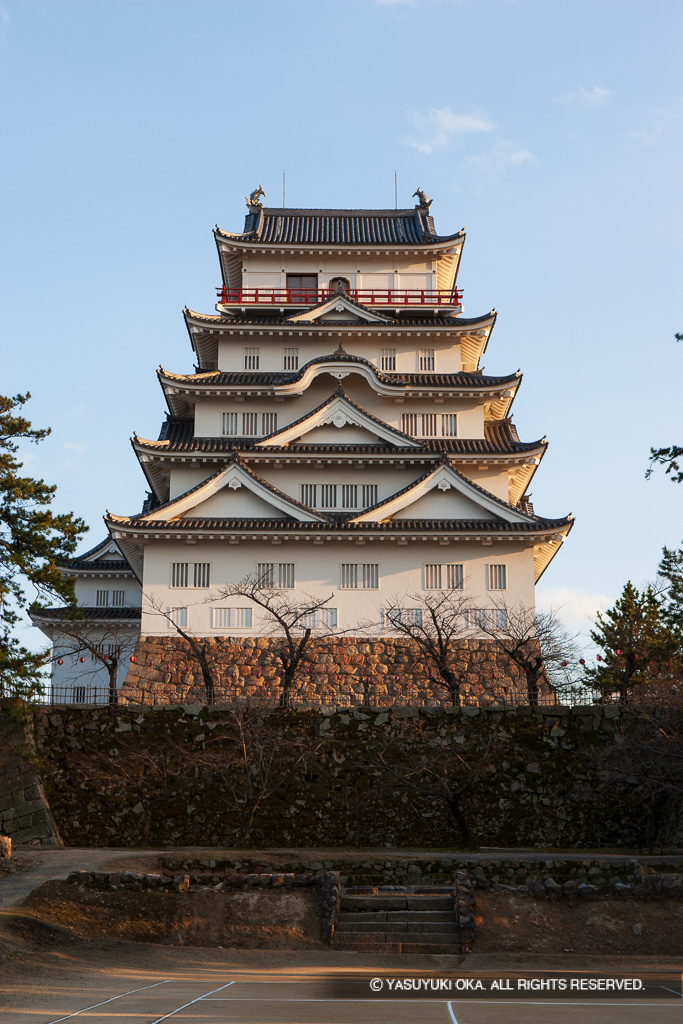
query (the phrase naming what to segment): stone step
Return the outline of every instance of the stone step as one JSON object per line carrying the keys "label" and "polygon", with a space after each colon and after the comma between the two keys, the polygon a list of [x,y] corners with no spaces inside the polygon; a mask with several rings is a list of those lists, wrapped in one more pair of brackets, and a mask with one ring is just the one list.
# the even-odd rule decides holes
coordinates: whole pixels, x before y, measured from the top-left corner
{"label": "stone step", "polygon": [[461,946],[457,943],[451,943],[422,941],[416,942],[403,941],[399,942],[392,941],[384,942],[368,938],[363,940],[353,939],[346,935],[342,938],[334,940],[332,948],[340,950],[397,954],[406,954],[413,953],[439,955],[461,955]]}
{"label": "stone step", "polygon": [[399,935],[429,933],[442,933],[450,935],[454,934],[455,928],[455,922],[415,922],[411,921],[395,922],[380,921],[368,922],[357,921],[347,922],[342,914],[336,926],[336,933],[395,933]]}
{"label": "stone step", "polygon": [[344,894],[341,898],[341,910],[372,911],[382,911],[415,910],[419,911],[438,910],[453,910],[454,897],[450,895],[396,895],[392,896],[378,895],[356,896]]}
{"label": "stone step", "polygon": [[403,944],[425,944],[453,944],[456,937],[452,931],[446,932],[420,932],[406,931],[397,932],[389,931],[385,932],[379,931],[350,931],[337,929],[335,931],[335,941],[352,942],[364,947],[368,943],[378,942],[389,943],[399,942]]}
{"label": "stone step", "polygon": [[382,911],[342,910],[339,918],[349,922],[356,921],[369,923],[375,921],[402,922],[400,921],[422,922],[456,922],[456,915],[454,910],[410,911],[406,910],[395,911]]}

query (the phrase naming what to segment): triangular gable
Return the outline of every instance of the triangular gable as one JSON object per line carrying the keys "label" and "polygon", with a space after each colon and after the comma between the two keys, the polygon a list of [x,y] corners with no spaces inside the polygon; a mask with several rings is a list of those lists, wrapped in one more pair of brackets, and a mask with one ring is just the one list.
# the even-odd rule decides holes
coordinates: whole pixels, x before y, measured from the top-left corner
{"label": "triangular gable", "polygon": [[[167,521],[180,518],[263,518],[267,516],[278,518],[282,516],[304,522],[326,522],[326,518],[279,491],[254,474],[239,462],[234,462],[205,481],[145,516],[146,521]],[[231,496],[236,493],[240,498],[232,503]],[[243,490],[253,496],[251,502],[246,494]]]}
{"label": "triangular gable", "polygon": [[358,523],[386,521],[395,518],[424,518],[502,520],[507,522],[532,523],[534,519],[519,512],[487,491],[470,481],[447,463],[442,463],[432,472],[368,511],[349,521]]}
{"label": "triangular gable", "polygon": [[332,296],[319,305],[300,313],[287,318],[289,322],[296,323],[346,319],[366,322],[389,323],[391,319],[371,310],[340,292]]}
{"label": "triangular gable", "polygon": [[[418,442],[380,421],[362,409],[342,394],[336,394],[312,412],[286,427],[256,443],[256,447],[277,447],[292,443],[317,428],[329,425],[339,431],[348,425],[363,429],[374,439],[378,438],[396,447],[407,448],[420,447]],[[346,441],[337,438],[334,443],[359,443],[355,440]]]}

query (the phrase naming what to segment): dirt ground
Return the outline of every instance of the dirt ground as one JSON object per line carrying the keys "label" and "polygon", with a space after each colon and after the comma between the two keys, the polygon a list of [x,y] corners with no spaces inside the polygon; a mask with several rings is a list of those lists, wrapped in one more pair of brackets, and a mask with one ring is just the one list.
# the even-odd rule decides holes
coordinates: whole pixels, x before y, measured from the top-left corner
{"label": "dirt ground", "polygon": [[625,955],[683,955],[683,903],[671,899],[655,901],[622,899],[586,901],[577,899],[539,900],[491,891],[477,892],[475,919],[476,930],[472,953],[482,954],[503,952],[540,954]]}

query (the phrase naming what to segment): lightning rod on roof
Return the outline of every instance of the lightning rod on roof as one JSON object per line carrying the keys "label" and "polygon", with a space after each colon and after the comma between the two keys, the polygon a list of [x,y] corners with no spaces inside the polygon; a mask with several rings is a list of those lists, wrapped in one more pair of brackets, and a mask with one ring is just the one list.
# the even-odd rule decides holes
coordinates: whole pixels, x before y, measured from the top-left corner
{"label": "lightning rod on roof", "polygon": [[397,171],[395,171],[395,209],[399,208],[398,207],[397,192]]}
{"label": "lightning rod on roof", "polygon": [[285,208],[285,171],[283,168],[282,183],[282,207]]}

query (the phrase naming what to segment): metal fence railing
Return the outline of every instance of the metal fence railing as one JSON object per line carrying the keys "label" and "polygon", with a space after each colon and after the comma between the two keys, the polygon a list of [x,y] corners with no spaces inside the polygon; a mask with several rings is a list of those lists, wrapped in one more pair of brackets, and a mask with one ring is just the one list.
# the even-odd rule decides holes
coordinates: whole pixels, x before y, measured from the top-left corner
{"label": "metal fence railing", "polygon": [[[118,691],[116,703],[122,706],[177,706],[186,704],[211,706],[217,708],[246,704],[256,707],[270,707],[287,706],[302,709],[369,707],[375,709],[394,707],[438,708],[454,706],[454,702],[446,697],[436,697],[416,689],[395,690],[388,688],[382,692],[348,692],[308,693],[304,691],[292,690],[285,696],[279,688],[231,687],[216,687],[213,697],[209,701],[203,687],[194,685],[189,687],[178,686],[172,696],[151,688],[126,688]],[[582,687],[553,691],[549,691],[541,692],[532,701],[524,691],[510,689],[489,694],[462,693],[459,706],[470,707],[508,707],[533,706],[558,708],[618,703],[618,695],[605,694]],[[42,704],[93,707],[111,704],[108,692],[101,688],[71,685],[52,687],[38,702]]]}

